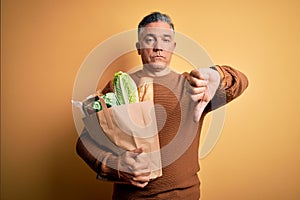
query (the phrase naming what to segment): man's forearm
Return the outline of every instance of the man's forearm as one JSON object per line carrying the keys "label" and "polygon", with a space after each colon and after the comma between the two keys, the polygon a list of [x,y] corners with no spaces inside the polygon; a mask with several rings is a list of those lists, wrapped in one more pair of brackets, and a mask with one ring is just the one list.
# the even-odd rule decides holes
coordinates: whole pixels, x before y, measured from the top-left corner
{"label": "man's forearm", "polygon": [[76,149],[77,153],[91,168],[95,172],[99,175],[104,176],[108,176],[113,175],[113,177],[116,173],[114,169],[110,169],[113,168],[117,169],[117,157],[106,151],[102,149],[101,149],[99,145],[95,143],[86,131],[84,131],[78,139],[76,146]]}
{"label": "man's forearm", "polygon": [[224,65],[222,66],[217,65],[213,67],[213,68],[219,72],[221,80],[220,81],[220,85],[213,98],[210,102],[205,109],[205,113],[216,109],[228,103],[242,94],[245,89],[247,88],[248,84],[248,80],[246,76],[241,72],[229,66]]}
{"label": "man's forearm", "polygon": [[227,102],[229,102],[242,94],[245,89],[247,88],[248,84],[248,80],[246,76],[241,72],[229,66],[224,65],[222,66],[216,66],[216,68],[221,74],[221,88],[219,89],[222,89],[226,91],[226,96]]}

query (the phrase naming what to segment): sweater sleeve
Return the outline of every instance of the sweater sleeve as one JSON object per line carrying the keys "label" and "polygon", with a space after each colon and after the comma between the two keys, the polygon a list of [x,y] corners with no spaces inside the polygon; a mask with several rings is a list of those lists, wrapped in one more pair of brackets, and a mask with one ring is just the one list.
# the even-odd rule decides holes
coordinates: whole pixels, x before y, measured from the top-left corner
{"label": "sweater sleeve", "polygon": [[77,154],[89,165],[92,170],[98,174],[101,174],[101,166],[106,157],[110,155],[110,153],[105,151],[101,149],[99,145],[94,142],[85,129],[83,132],[77,140],[76,149]]}
{"label": "sweater sleeve", "polygon": [[234,99],[241,95],[248,86],[248,80],[246,76],[241,72],[229,66],[224,65],[222,66],[217,65],[213,67],[212,68],[218,71],[221,77],[220,84],[220,85],[216,92],[214,96],[205,109],[205,112],[209,112],[218,108],[230,102]]}
{"label": "sweater sleeve", "polygon": [[[85,129],[79,138],[78,138],[76,146],[76,151],[77,153],[85,162],[97,175],[97,179],[103,180],[106,181],[114,181],[114,182],[118,181],[117,162],[116,156],[114,155],[103,147],[99,146],[97,143],[96,144]],[[107,174],[105,170],[107,167],[111,167],[110,174]]]}

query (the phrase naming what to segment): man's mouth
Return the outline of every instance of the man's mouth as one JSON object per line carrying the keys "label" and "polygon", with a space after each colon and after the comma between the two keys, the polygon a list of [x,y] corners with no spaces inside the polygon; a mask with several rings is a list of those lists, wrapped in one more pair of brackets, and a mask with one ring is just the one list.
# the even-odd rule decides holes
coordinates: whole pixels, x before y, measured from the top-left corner
{"label": "man's mouth", "polygon": [[157,56],[152,56],[153,59],[164,59],[165,57],[161,55],[155,55]]}

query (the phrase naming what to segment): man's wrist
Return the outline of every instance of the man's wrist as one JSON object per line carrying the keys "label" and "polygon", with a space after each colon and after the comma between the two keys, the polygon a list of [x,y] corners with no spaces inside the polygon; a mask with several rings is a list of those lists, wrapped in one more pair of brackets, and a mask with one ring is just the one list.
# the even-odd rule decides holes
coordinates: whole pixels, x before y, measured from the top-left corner
{"label": "man's wrist", "polygon": [[101,167],[101,171],[100,175],[105,177],[109,176],[110,177],[118,178],[118,170],[117,172],[118,166],[118,158],[112,154],[110,152],[103,160]]}
{"label": "man's wrist", "polygon": [[223,82],[225,75],[224,74],[218,65],[214,65],[216,66],[211,66],[210,68],[218,72],[218,73],[220,77],[219,89],[224,87],[224,82]]}

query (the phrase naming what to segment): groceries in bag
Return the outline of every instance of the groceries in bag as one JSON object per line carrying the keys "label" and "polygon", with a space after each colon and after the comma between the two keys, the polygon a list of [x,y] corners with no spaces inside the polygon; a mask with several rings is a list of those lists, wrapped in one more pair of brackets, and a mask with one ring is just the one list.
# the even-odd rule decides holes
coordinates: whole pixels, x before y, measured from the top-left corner
{"label": "groceries in bag", "polygon": [[102,94],[99,93],[93,97],[84,101],[82,107],[86,116],[83,119],[84,124],[90,135],[98,144],[107,148],[117,155],[124,153],[124,151],[131,151],[138,148],[143,148],[143,156],[148,156],[150,160],[151,172],[150,176],[152,180],[162,175],[160,148],[153,99],[150,94],[153,94],[153,86],[151,86],[152,82],[148,80],[142,84],[144,85],[139,84],[139,92],[136,85],[129,75],[123,72],[119,72],[115,74],[113,81],[113,92]]}

